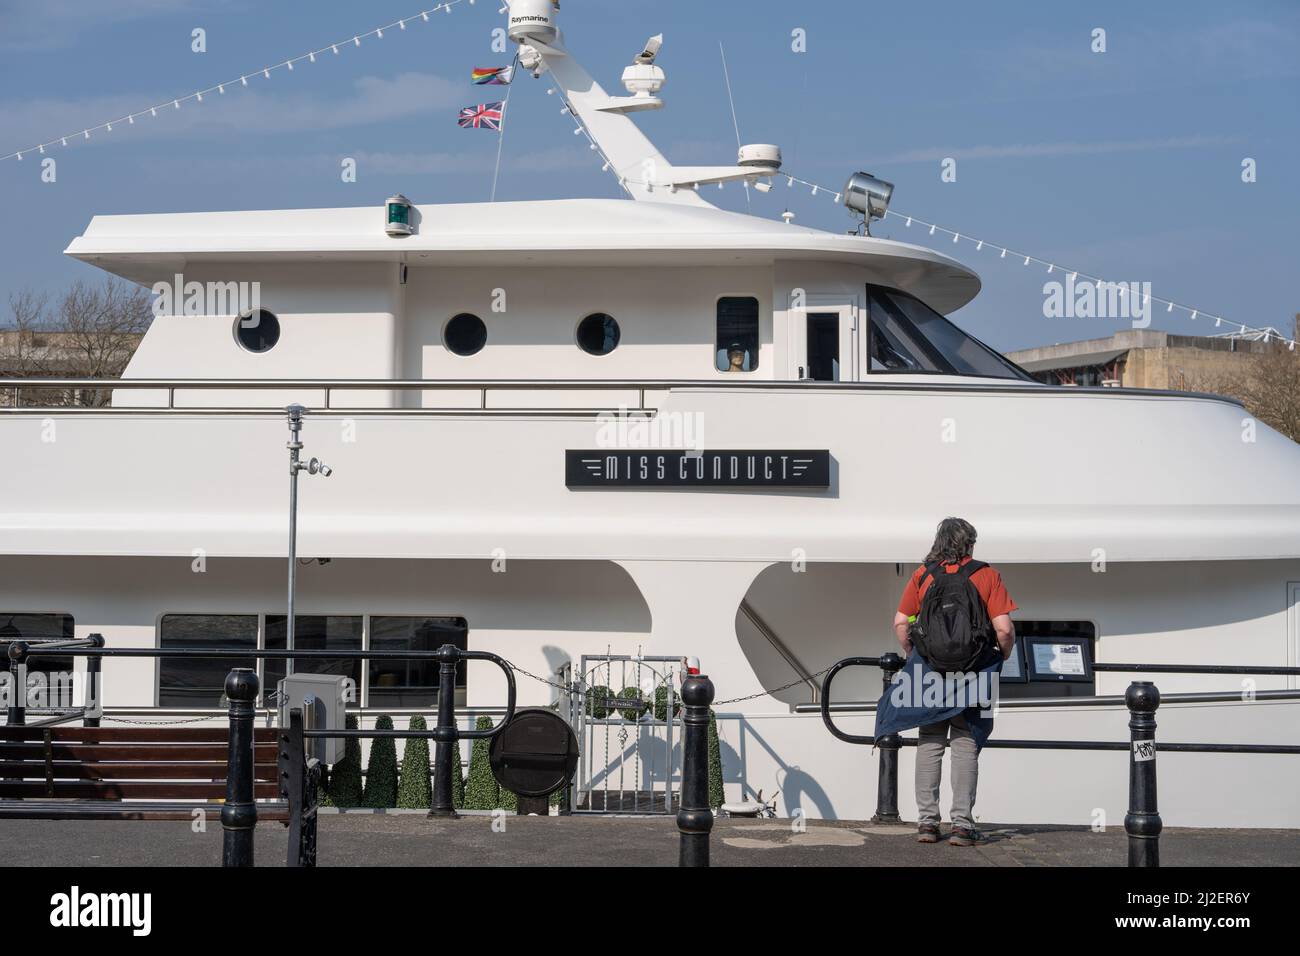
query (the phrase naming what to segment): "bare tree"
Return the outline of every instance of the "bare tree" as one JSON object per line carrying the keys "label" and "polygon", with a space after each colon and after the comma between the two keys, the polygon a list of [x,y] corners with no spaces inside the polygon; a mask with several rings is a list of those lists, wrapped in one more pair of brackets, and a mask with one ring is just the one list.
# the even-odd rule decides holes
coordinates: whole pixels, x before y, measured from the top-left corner
{"label": "bare tree", "polygon": [[1234,372],[1198,379],[1194,386],[1198,390],[1221,394],[1240,400],[1252,416],[1295,441],[1300,442],[1300,354],[1279,344],[1275,348],[1254,356]]}
{"label": "bare tree", "polygon": [[[82,281],[75,282],[52,307],[47,295],[24,291],[9,296],[11,320],[0,329],[0,375],[23,377],[119,378],[152,320],[151,298],[145,289],[111,277],[96,286]],[[73,395],[29,386],[21,393],[25,404],[28,400],[41,404],[106,405],[112,397],[109,389],[78,389]]]}

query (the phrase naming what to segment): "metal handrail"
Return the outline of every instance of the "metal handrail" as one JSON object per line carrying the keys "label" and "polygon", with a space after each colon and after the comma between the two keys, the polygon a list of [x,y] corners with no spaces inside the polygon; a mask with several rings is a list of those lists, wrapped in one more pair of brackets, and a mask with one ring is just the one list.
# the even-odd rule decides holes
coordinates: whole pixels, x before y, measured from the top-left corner
{"label": "metal handrail", "polygon": [[758,613],[746,599],[741,601],[740,610],[750,622],[778,653],[799,678],[809,687],[811,700],[815,705],[820,699],[820,688],[810,671]]}
{"label": "metal handrail", "polygon": [[[729,379],[251,379],[157,378],[107,379],[81,378],[0,377],[0,391],[9,390],[14,396],[13,406],[0,406],[0,412],[13,412],[42,407],[95,411],[99,408],[75,406],[21,406],[18,400],[23,389],[166,390],[168,394],[167,410],[174,410],[175,390],[252,390],[323,389],[325,410],[333,409],[332,393],[337,390],[380,391],[432,391],[479,390],[481,409],[487,389],[555,391],[568,390],[594,391],[624,389],[638,390],[643,407],[645,391],[695,388],[752,391],[788,390],[840,392],[902,392],[1011,394],[1037,396],[1046,394],[1152,398],[1211,399],[1239,406],[1241,402],[1226,396],[1174,390],[1126,388],[1085,388],[1016,381],[997,382],[903,381],[826,382],[805,380],[749,379],[741,381]],[[450,409],[409,409],[431,413]],[[184,411],[203,411],[202,407]]]}

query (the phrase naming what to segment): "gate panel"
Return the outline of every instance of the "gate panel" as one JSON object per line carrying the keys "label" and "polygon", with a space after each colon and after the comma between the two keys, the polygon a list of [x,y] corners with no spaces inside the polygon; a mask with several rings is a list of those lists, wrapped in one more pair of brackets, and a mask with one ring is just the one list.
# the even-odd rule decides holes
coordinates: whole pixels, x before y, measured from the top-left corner
{"label": "gate panel", "polygon": [[674,748],[681,739],[681,708],[674,680],[682,657],[607,655],[582,656],[576,675],[569,664],[562,671],[571,690],[567,710],[579,742],[581,754],[571,796],[573,812],[612,814],[669,814],[675,812],[677,799]]}

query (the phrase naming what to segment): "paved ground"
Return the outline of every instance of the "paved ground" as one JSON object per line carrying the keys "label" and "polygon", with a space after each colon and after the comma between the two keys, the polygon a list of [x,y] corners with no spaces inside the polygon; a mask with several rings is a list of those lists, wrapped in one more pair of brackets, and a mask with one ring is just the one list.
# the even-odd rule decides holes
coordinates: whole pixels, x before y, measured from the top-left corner
{"label": "paved ground", "polygon": [[[443,866],[616,865],[675,866],[678,840],[671,818],[506,817],[504,832],[493,832],[491,817],[474,816],[452,821],[433,821],[420,814],[328,814],[320,817],[319,862],[322,866],[370,865]],[[809,823],[805,833],[794,833],[785,821],[718,820],[712,843],[715,866],[1125,866],[1126,838],[1121,827],[1102,834],[1079,828],[987,825],[985,844],[970,848],[916,844],[912,827],[878,827],[858,822]],[[53,821],[0,821],[0,866],[216,865],[220,859],[222,832],[219,824],[210,824],[206,833],[195,834],[185,822]],[[1160,842],[1163,865],[1282,866],[1300,863],[1300,830],[1166,830]],[[281,824],[260,824],[255,840],[258,865],[283,866],[288,837]]]}

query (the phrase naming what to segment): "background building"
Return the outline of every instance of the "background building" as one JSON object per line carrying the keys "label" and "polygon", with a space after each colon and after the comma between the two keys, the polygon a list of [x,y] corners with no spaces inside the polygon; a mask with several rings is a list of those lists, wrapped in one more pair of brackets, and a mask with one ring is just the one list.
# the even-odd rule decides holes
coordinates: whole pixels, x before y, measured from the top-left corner
{"label": "background building", "polygon": [[[1044,383],[1086,386],[1108,385],[1141,388],[1201,390],[1211,383],[1227,381],[1245,374],[1252,362],[1286,347],[1278,342],[1278,332],[1272,329],[1268,342],[1262,333],[1204,336],[1184,335],[1155,330],[1125,330],[1107,337],[1008,352],[1006,356]],[[1296,328],[1300,332],[1300,314]]]}

